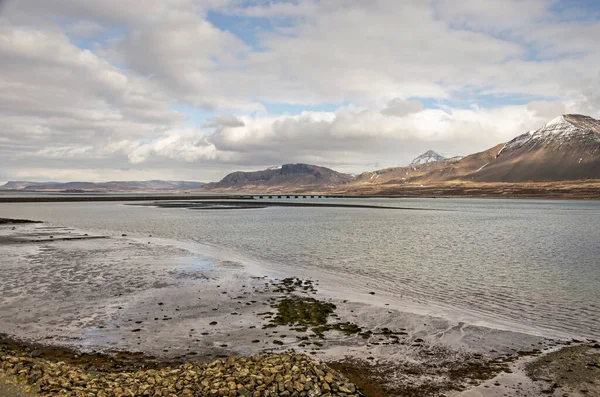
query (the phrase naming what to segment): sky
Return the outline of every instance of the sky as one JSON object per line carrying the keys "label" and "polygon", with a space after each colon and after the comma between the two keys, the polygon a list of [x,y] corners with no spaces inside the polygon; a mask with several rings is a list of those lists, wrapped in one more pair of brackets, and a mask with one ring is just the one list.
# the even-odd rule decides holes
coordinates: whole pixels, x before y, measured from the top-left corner
{"label": "sky", "polygon": [[447,156],[464,155],[486,149],[540,126],[562,113],[578,113],[600,118],[600,2],[593,0],[319,0],[0,0],[0,180],[74,181],[141,180],[157,179],[215,181],[235,170],[255,170],[286,163],[312,163],[351,173],[407,164],[429,148]]}

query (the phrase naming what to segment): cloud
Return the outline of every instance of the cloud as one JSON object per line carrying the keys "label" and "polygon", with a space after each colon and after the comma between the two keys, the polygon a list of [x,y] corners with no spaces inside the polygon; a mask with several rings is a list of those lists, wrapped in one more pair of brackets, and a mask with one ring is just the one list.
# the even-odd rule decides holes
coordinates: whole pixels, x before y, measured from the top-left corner
{"label": "cloud", "polygon": [[387,107],[380,112],[385,115],[392,116],[402,117],[412,113],[416,113],[422,110],[423,108],[422,104],[418,101],[407,101],[400,98],[394,98],[393,100],[389,101]]}
{"label": "cloud", "polygon": [[567,107],[564,103],[556,102],[538,101],[534,101],[527,104],[527,109],[532,112],[534,116],[543,119],[551,119],[556,116],[567,112]]}
{"label": "cloud", "polygon": [[192,130],[188,131],[171,131],[165,136],[148,143],[133,144],[126,150],[130,163],[135,164],[145,163],[149,158],[155,156],[164,157],[175,161],[194,162],[202,160],[218,160],[223,161],[227,159],[227,154],[218,152],[215,147],[195,131]]}
{"label": "cloud", "polygon": [[432,109],[414,109],[410,113],[390,115],[384,113],[389,107],[380,110],[351,107],[342,108],[333,113],[308,112],[295,116],[261,117],[243,117],[244,126],[229,127],[223,126],[207,137],[207,142],[213,144],[216,151],[232,154],[229,158],[244,164],[253,164],[257,158],[264,159],[264,165],[295,161],[302,161],[306,158],[316,159],[323,164],[333,166],[346,166],[357,164],[355,171],[367,166],[373,158],[379,159],[382,164],[393,165],[405,164],[405,159],[427,149],[433,149],[456,155],[464,155],[496,145],[524,132],[542,126],[547,120],[546,114],[552,109],[558,109],[559,104],[538,102],[530,106],[524,105],[505,107],[498,109],[456,109],[452,110]]}
{"label": "cloud", "polygon": [[[459,155],[486,148],[540,125],[560,113],[579,112],[600,118],[600,73],[597,68],[600,58],[595,38],[600,34],[599,10],[583,11],[566,3],[542,0],[432,1],[351,0],[311,1],[164,0],[98,1],[58,0],[51,2],[32,0],[10,0],[1,5],[0,28],[0,156],[3,160],[2,178],[48,176],[55,170],[57,178],[97,179],[171,176],[181,174],[205,181],[231,171],[295,161],[320,163],[356,173],[378,162],[381,166],[404,164],[427,148]],[[311,109],[282,115],[290,104],[293,109]]]}
{"label": "cloud", "polygon": [[209,119],[206,123],[204,123],[203,127],[208,128],[235,127],[242,127],[245,125],[243,121],[231,114],[218,114]]}
{"label": "cloud", "polygon": [[102,34],[106,31],[106,27],[97,22],[89,21],[81,20],[83,21],[77,21],[69,25],[68,30],[70,36],[80,39],[88,39]]}
{"label": "cloud", "polygon": [[550,8],[555,1],[543,0],[491,0],[487,1],[469,0],[458,2],[450,0],[437,0],[434,6],[435,11],[441,19],[459,27],[488,32],[509,34],[516,29],[521,29],[552,18]]}
{"label": "cloud", "polygon": [[121,38],[114,41],[102,53],[115,62],[124,65],[141,75],[148,76],[165,91],[179,98],[180,102],[210,110],[231,108],[253,110],[262,109],[262,107],[245,98],[238,97],[233,89],[229,89],[226,78],[218,78],[222,70],[238,69],[237,62],[246,55],[248,48],[244,42],[231,33],[216,28],[192,9],[186,10],[168,10],[157,20],[144,21],[136,25]]}

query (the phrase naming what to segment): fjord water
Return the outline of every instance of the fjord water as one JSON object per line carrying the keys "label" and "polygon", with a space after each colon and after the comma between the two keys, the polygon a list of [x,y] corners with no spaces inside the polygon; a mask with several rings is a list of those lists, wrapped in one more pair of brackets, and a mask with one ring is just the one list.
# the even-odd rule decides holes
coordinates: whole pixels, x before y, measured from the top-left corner
{"label": "fjord water", "polygon": [[210,255],[234,258],[280,275],[309,276],[321,280],[320,287],[352,299],[366,299],[375,304],[379,296],[394,301],[396,306],[475,324],[494,326],[549,336],[600,338],[600,202],[475,199],[323,199],[329,202],[409,207],[416,210],[300,207],[210,211],[133,206],[122,203],[36,203],[0,205],[0,216],[33,219],[82,229],[155,236],[210,249]]}

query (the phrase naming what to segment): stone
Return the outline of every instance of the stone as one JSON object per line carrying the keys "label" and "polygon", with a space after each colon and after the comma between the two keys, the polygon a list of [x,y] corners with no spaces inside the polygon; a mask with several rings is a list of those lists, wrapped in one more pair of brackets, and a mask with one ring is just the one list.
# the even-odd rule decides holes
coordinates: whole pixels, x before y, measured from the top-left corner
{"label": "stone", "polygon": [[15,374],[28,388],[36,384],[41,395],[59,395],[63,397],[116,397],[135,396],[158,397],[179,397],[208,396],[232,397],[277,396],[320,397],[331,395],[332,391],[342,395],[351,395],[362,396],[355,387],[322,363],[305,355],[290,352],[275,354],[256,355],[251,357],[229,357],[226,361],[218,360],[208,363],[190,363],[157,369],[134,370],[130,372],[117,370],[106,372],[92,372],[91,368],[62,362],[56,363],[38,357],[32,358],[33,354],[29,351],[22,353],[26,356],[8,355],[0,347],[0,374]]}

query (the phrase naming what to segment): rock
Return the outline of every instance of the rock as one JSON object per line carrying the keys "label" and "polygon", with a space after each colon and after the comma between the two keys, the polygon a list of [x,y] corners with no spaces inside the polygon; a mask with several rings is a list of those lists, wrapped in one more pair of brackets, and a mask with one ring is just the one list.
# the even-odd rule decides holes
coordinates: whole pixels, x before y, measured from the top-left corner
{"label": "rock", "polygon": [[125,371],[116,370],[119,363],[115,361],[115,371],[105,372],[93,372],[92,368],[61,362],[51,362],[32,352],[25,352],[26,356],[8,355],[0,347],[0,375],[7,374],[16,375],[30,386],[36,384],[42,396],[58,395],[65,397],[123,397],[127,396],[170,397],[214,396],[231,397],[293,396],[316,397],[336,395],[362,396],[355,386],[349,383],[341,376],[322,363],[302,354],[290,353],[256,355],[251,357],[230,357],[226,360],[218,360],[208,363],[190,363],[157,369],[148,369]]}
{"label": "rock", "polygon": [[307,393],[308,397],[317,397],[322,395],[322,392],[319,386],[315,385]]}

